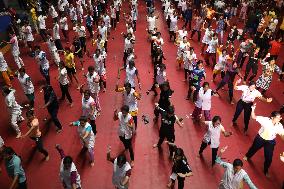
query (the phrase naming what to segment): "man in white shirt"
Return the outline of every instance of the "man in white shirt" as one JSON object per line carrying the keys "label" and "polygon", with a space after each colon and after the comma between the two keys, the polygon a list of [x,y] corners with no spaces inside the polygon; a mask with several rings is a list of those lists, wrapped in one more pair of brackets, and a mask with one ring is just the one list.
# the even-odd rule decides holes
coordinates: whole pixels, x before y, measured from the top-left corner
{"label": "man in white shirt", "polygon": [[60,38],[60,30],[58,22],[55,22],[53,28],[53,36],[52,34],[54,41],[55,45],[58,51],[59,50],[63,50],[63,48]]}
{"label": "man in white shirt", "polygon": [[242,85],[238,86],[238,85],[241,81],[241,79],[237,80],[234,86],[234,89],[237,90],[241,90],[242,92],[242,96],[240,100],[239,100],[237,104],[236,109],[232,122],[233,122],[232,126],[235,125],[238,118],[242,111],[244,110],[244,125],[245,125],[244,129],[244,133],[247,134],[248,127],[251,114],[251,106],[252,106],[255,99],[256,98],[260,99],[262,101],[270,103],[272,100],[272,98],[264,98],[260,92],[256,89],[255,82],[253,81],[250,82],[248,86],[246,85]]}
{"label": "man in white shirt", "polygon": [[82,48],[85,53],[86,51],[86,30],[84,26],[83,27],[81,22],[78,22],[78,24],[74,29],[77,33],[78,34],[81,45]]}
{"label": "man in white shirt", "polygon": [[37,56],[36,57],[36,61],[37,59],[39,66],[40,64],[40,71],[42,75],[45,79],[46,80],[46,84],[50,85],[50,81],[49,68],[49,61],[47,60],[46,53],[43,51],[42,51],[40,46],[37,46],[35,47]]}
{"label": "man in white shirt", "polygon": [[280,122],[282,118],[280,112],[274,111],[271,113],[270,117],[256,116],[255,114],[255,110],[256,106],[255,103],[252,107],[252,113],[251,117],[260,123],[261,127],[257,135],[254,140],[252,145],[248,151],[243,159],[247,161],[249,159],[259,150],[263,147],[264,147],[264,154],[265,158],[264,165],[264,174],[268,177],[269,177],[268,172],[268,170],[272,162],[273,157],[273,153],[276,142],[275,139],[277,134],[280,135],[282,140],[284,141],[284,130],[283,126]]}
{"label": "man in white shirt", "polygon": [[38,18],[39,28],[40,30],[40,34],[43,40],[46,42],[47,35],[46,30],[46,26],[45,19],[48,18],[41,13]]}

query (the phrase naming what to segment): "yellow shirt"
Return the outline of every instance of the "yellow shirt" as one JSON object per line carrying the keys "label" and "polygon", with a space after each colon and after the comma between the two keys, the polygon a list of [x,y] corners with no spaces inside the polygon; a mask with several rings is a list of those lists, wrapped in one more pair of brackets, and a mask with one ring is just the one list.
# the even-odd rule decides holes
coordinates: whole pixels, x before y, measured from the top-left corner
{"label": "yellow shirt", "polygon": [[33,21],[37,21],[37,18],[36,11],[33,7],[30,11],[31,15]]}
{"label": "yellow shirt", "polygon": [[64,55],[65,59],[65,63],[66,67],[71,68],[75,68],[74,55],[73,53],[69,53],[68,55],[65,51]]}

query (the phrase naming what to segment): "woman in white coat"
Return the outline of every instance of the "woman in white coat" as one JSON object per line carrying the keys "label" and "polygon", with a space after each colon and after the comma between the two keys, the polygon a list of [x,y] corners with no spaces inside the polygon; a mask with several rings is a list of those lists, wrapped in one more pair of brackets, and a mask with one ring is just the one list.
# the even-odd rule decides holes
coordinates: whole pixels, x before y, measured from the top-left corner
{"label": "woman in white coat", "polygon": [[205,121],[211,121],[211,116],[210,112],[211,108],[211,100],[213,95],[215,95],[215,92],[209,88],[209,84],[208,82],[204,82],[202,87],[201,87],[199,91],[197,100],[195,103],[195,108],[192,114],[191,115],[193,119],[197,119],[202,117],[202,113],[201,115],[202,109],[204,112]]}

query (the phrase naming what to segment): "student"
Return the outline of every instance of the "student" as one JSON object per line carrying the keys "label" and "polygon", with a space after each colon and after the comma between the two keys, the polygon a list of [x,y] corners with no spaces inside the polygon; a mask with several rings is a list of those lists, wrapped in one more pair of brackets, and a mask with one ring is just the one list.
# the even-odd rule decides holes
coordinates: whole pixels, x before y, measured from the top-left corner
{"label": "student", "polygon": [[40,13],[39,17],[38,15],[39,30],[41,36],[44,42],[46,42],[47,35],[46,30],[46,25],[45,20],[48,18],[44,15],[42,14],[44,13]]}
{"label": "student", "polygon": [[204,82],[202,86],[199,90],[197,100],[195,103],[195,108],[192,114],[191,115],[193,119],[200,119],[202,114],[201,115],[202,109],[204,112],[205,121],[211,121],[211,116],[210,112],[211,108],[211,100],[213,95],[216,96],[215,92],[209,88],[209,84],[208,82]]}
{"label": "student", "polygon": [[59,99],[60,101],[65,100],[65,96],[66,96],[70,104],[70,107],[73,107],[73,101],[71,96],[69,92],[69,82],[68,78],[67,69],[66,69],[63,61],[61,61],[59,62],[58,75],[57,80],[59,81],[61,92],[62,94],[60,99]]}
{"label": "student", "polygon": [[[159,105],[157,102],[155,105],[157,110],[160,112],[161,116],[161,126],[159,132],[159,139],[158,143],[155,144],[154,143],[153,148],[157,148],[155,147],[161,148],[161,146],[164,140],[167,139],[168,142],[174,143],[175,141],[175,136],[174,131],[175,133],[174,124],[176,123],[181,127],[182,127],[183,123],[180,122],[179,118],[175,115],[175,111],[173,106],[169,106],[167,110],[168,111],[163,110]],[[169,153],[170,151],[169,158],[171,159],[173,158],[174,148],[171,146],[169,146]]]}
{"label": "student", "polygon": [[79,121],[72,122],[71,121],[70,126],[77,126],[77,130],[81,141],[83,145],[83,147],[82,151],[87,150],[88,150],[89,155],[90,159],[90,164],[92,168],[94,165],[94,151],[95,139],[95,135],[92,130],[92,127],[87,121],[88,118],[84,116],[81,116],[79,120]]}
{"label": "student", "polygon": [[134,154],[132,144],[133,126],[133,122],[134,122],[133,118],[129,112],[129,106],[125,105],[123,105],[120,110],[120,112],[119,113],[116,109],[114,112],[114,117],[112,118],[116,121],[117,120],[119,120],[118,134],[121,142],[122,142],[125,148],[125,150],[129,150],[131,162],[130,163],[132,168],[134,165]]}
{"label": "student", "polygon": [[236,121],[243,110],[244,110],[244,125],[245,125],[244,129],[244,133],[247,134],[248,128],[249,123],[251,114],[251,108],[256,97],[262,101],[270,103],[271,101],[272,103],[272,98],[264,98],[258,90],[256,89],[255,82],[251,81],[248,85],[242,85],[238,86],[238,85],[241,81],[241,79],[240,79],[236,81],[234,86],[234,90],[241,90],[242,92],[242,96],[240,100],[239,100],[237,104],[235,113],[232,120],[232,125],[236,125]]}
{"label": "student", "polygon": [[30,108],[34,108],[34,101],[35,97],[34,92],[34,86],[29,75],[27,75],[24,67],[21,67],[19,70],[18,79],[25,94],[29,101],[28,107],[29,106]]}
{"label": "student", "polygon": [[[161,83],[160,90],[161,88],[160,97],[158,102],[159,108],[160,108],[166,111],[167,111],[171,104],[172,104],[171,101],[171,97],[174,91],[172,89],[171,91],[170,85],[168,81],[167,81],[162,84]],[[154,121],[155,122],[159,121],[158,120],[158,119],[160,112],[158,108],[155,108],[154,111],[155,116]]]}
{"label": "student", "polygon": [[18,156],[17,155],[11,147],[6,147],[3,151],[5,163],[6,170],[9,177],[13,179],[13,180],[9,188],[13,189],[13,188],[17,187],[17,189],[27,189],[27,181],[24,169],[23,168],[21,162],[21,158]]}
{"label": "student", "polygon": [[121,67],[118,71],[118,79],[120,79],[120,74],[122,70],[125,70],[126,72],[126,77],[125,82],[129,82],[131,84],[132,88],[136,89],[135,88],[135,76],[136,76],[138,81],[139,89],[141,89],[140,77],[139,76],[137,68],[136,69],[134,61],[129,61],[129,65],[127,65],[123,67]]}
{"label": "student", "polygon": [[234,104],[233,97],[234,84],[235,76],[238,75],[241,79],[242,77],[242,76],[238,67],[238,65],[236,61],[233,61],[232,64],[227,65],[227,69],[225,73],[225,75],[222,79],[220,83],[218,84],[216,89],[215,92],[219,95],[218,91],[222,88],[227,84],[228,84],[229,92],[228,90],[229,98],[229,102],[232,104]]}
{"label": "student", "polygon": [[74,59],[74,54],[72,53],[70,48],[68,47],[66,47],[64,52],[65,62],[65,66],[67,70],[68,77],[70,78],[72,84],[73,80],[73,78],[74,78],[76,82],[78,87],[77,88],[79,91],[80,87],[79,83],[76,73],[76,67]]}
{"label": "student", "polygon": [[0,50],[0,71],[1,75],[3,78],[5,85],[9,87],[12,87],[11,81],[9,75],[8,71],[9,69],[8,65],[4,57],[2,52]]}
{"label": "student", "polygon": [[43,51],[42,51],[40,46],[36,46],[35,48],[36,54],[36,60],[37,60],[40,67],[40,72],[45,79],[46,80],[46,84],[49,85],[50,85],[50,78],[49,69],[50,67],[49,62],[46,56],[46,53]]}
{"label": "student", "polygon": [[100,87],[99,83],[100,77],[96,71],[95,70],[94,66],[89,66],[88,69],[88,73],[86,74],[85,75],[87,82],[88,90],[90,91],[91,95],[94,99],[96,106],[97,109],[100,113],[101,109],[101,108],[99,100],[99,95]]}
{"label": "student", "polygon": [[199,153],[198,157],[202,156],[202,154],[204,150],[209,144],[212,151],[212,168],[215,164],[215,161],[217,157],[217,154],[220,143],[220,136],[221,132],[225,137],[228,137],[232,135],[232,132],[228,132],[224,130],[226,129],[221,125],[221,117],[219,116],[214,116],[212,120],[213,121],[205,121],[204,124],[207,125],[207,131],[203,138],[199,151]]}
{"label": "student", "polygon": [[[250,81],[251,81],[256,77],[258,68],[258,64],[261,57],[261,56],[259,52],[259,48],[256,48],[252,50],[251,51],[249,54],[249,58],[248,62],[246,66],[244,80],[244,85],[247,80],[247,77],[249,82]],[[249,73],[250,75],[250,71],[252,71],[252,74],[248,79]],[[240,68],[242,68],[242,65],[240,65]]]}
{"label": "student", "polygon": [[3,95],[5,96],[5,100],[6,106],[7,106],[10,113],[11,121],[10,120],[11,125],[16,132],[17,136],[15,137],[18,138],[21,136],[21,132],[19,126],[18,127],[18,122],[20,122],[24,120],[24,119],[22,116],[22,108],[17,102],[15,98],[15,93],[16,91],[5,86],[5,87],[2,88]]}
{"label": "student", "polygon": [[20,67],[24,66],[24,63],[20,56],[20,51],[18,43],[18,39],[16,35],[13,33],[9,33],[10,40],[8,41],[2,41],[8,44],[11,44],[11,51],[15,62],[18,68],[22,68]]}
{"label": "student", "polygon": [[56,144],[56,149],[60,155],[61,159],[60,168],[60,174],[59,174],[63,187],[67,189],[81,189],[81,182],[80,175],[77,170],[76,165],[75,165],[71,156],[66,156],[63,150],[59,144]]}
{"label": "student", "polygon": [[148,96],[151,91],[155,92],[154,93],[154,96],[157,96],[158,94],[156,88],[160,88],[161,89],[162,84],[166,82],[167,81],[166,72],[166,66],[163,64],[157,64],[156,66],[155,64],[154,73],[155,71],[154,76],[154,82],[150,90],[149,89],[146,93]]}
{"label": "student", "polygon": [[115,91],[117,92],[121,92],[123,93],[124,105],[130,106],[129,107],[129,111],[131,116],[132,116],[135,126],[134,132],[135,131],[137,131],[137,125],[138,119],[137,121],[138,109],[138,100],[142,99],[141,98],[141,94],[138,93],[134,90],[136,89],[131,88],[131,84],[130,83],[126,83],[125,82],[124,87],[119,87],[117,83]]}
{"label": "student", "polygon": [[118,189],[127,189],[129,188],[129,184],[131,173],[131,165],[128,163],[124,154],[121,154],[115,158],[112,158],[110,152],[111,154],[111,149],[112,148],[108,147],[107,156],[107,160],[113,163],[113,169],[112,182],[114,186]]}
{"label": "student", "polygon": [[71,48],[71,50],[74,46],[74,50],[73,54],[77,57],[78,57],[81,65],[81,70],[84,70],[83,61],[84,63],[83,56],[83,47],[81,42],[77,36],[74,36]]}
{"label": "student", "polygon": [[216,163],[217,163],[224,168],[225,168],[225,172],[221,181],[218,188],[221,189],[229,188],[232,189],[238,189],[243,185],[243,181],[247,184],[250,189],[257,189],[257,188],[252,182],[247,173],[242,169],[243,165],[243,162],[239,159],[235,159],[232,164],[227,162],[222,161],[221,158],[222,154],[226,151],[227,147],[227,146],[220,150],[220,152],[216,159]]}
{"label": "student", "polygon": [[63,47],[61,41],[60,32],[60,28],[58,22],[55,22],[53,27],[52,30],[52,36],[54,40],[55,45],[57,49],[58,50],[62,51],[63,49]]}
{"label": "student", "polygon": [[50,53],[54,63],[57,65],[55,66],[58,66],[60,61],[60,57],[56,46],[55,41],[52,37],[50,33],[48,33],[47,36],[48,50],[49,48]]}
{"label": "student", "polygon": [[94,99],[91,96],[91,92],[88,90],[83,90],[83,85],[80,89],[80,93],[82,94],[82,116],[83,116],[87,117],[90,121],[91,127],[92,125],[92,130],[95,135],[97,134],[96,125],[96,121],[95,123],[96,118],[99,114],[99,112],[96,104]]}
{"label": "student", "polygon": [[260,123],[261,127],[251,146],[243,159],[246,161],[253,157],[254,154],[263,147],[264,149],[264,155],[265,159],[264,164],[264,174],[268,177],[269,177],[268,170],[272,162],[273,156],[274,146],[275,148],[276,143],[275,139],[277,134],[280,135],[282,140],[284,140],[284,130],[283,126],[280,122],[282,118],[280,112],[274,111],[271,113],[270,117],[256,116],[255,111],[256,105],[255,103],[252,107],[252,111],[251,115],[252,119],[254,119],[259,123]]}
{"label": "student", "polygon": [[44,101],[45,103],[43,107],[42,105],[42,109],[47,108],[48,111],[50,115],[52,120],[54,123],[56,127],[56,132],[59,133],[62,131],[62,126],[57,116],[59,108],[59,106],[58,102],[57,97],[51,85],[46,85],[42,88],[44,92]]}
{"label": "student", "polygon": [[171,189],[174,189],[176,179],[177,181],[178,179],[178,189],[183,189],[184,187],[184,182],[186,177],[194,176],[193,175],[192,171],[187,161],[187,159],[184,153],[183,149],[179,148],[173,143],[168,142],[167,141],[168,145],[171,145],[175,148],[174,153],[172,171],[172,173],[170,177],[170,182],[167,186]]}
{"label": "student", "polygon": [[39,120],[35,117],[34,112],[33,110],[28,110],[26,113],[27,121],[27,125],[29,129],[27,132],[20,137],[23,139],[27,137],[29,137],[33,140],[35,141],[36,145],[36,149],[45,156],[45,161],[48,161],[49,159],[49,155],[47,151],[43,146],[42,138],[41,136],[41,132],[39,128]]}

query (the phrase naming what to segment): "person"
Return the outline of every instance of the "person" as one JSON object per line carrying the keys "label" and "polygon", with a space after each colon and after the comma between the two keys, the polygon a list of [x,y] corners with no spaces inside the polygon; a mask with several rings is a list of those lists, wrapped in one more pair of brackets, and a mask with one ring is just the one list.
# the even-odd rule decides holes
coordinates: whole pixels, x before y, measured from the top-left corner
{"label": "person", "polygon": [[4,57],[2,52],[0,50],[0,71],[1,75],[3,78],[5,85],[9,87],[12,87],[11,81],[9,75],[8,70],[9,72],[9,68],[7,63]]}
{"label": "person", "polygon": [[282,118],[280,112],[276,111],[273,111],[270,115],[270,117],[258,116],[257,117],[255,113],[256,105],[255,103],[252,107],[252,111],[251,115],[252,119],[255,119],[261,126],[261,127],[256,136],[251,147],[250,147],[245,156],[243,159],[246,161],[252,158],[256,152],[262,148],[263,146],[264,150],[264,155],[265,159],[264,164],[264,173],[268,178],[269,176],[268,171],[273,159],[273,153],[276,143],[275,139],[277,134],[280,135],[282,140],[284,140],[284,130],[283,126],[280,122]]}
{"label": "person", "polygon": [[91,97],[91,93],[90,90],[83,90],[83,85],[80,90],[81,94],[83,94],[82,97],[82,116],[83,116],[87,117],[90,121],[90,125],[91,123],[93,133],[96,135],[97,132],[96,127],[96,121],[95,123],[96,118],[99,114],[99,113],[95,100]]}
{"label": "person", "polygon": [[250,189],[257,189],[257,188],[253,183],[248,175],[245,170],[242,169],[243,165],[243,164],[242,160],[238,159],[235,159],[232,164],[221,160],[222,154],[226,151],[227,147],[227,146],[221,149],[219,154],[216,159],[216,163],[225,168],[225,172],[222,179],[221,180],[218,189],[238,189],[243,185],[243,181],[247,184]]}
{"label": "person", "polygon": [[121,92],[123,93],[124,105],[130,106],[129,107],[130,115],[132,116],[135,126],[135,130],[133,131],[137,131],[137,125],[138,119],[137,121],[138,109],[138,100],[142,99],[141,98],[141,94],[138,93],[134,90],[136,89],[131,88],[131,84],[130,83],[126,83],[125,82],[124,87],[119,87],[117,83],[115,91],[117,92]]}
{"label": "person", "polygon": [[260,92],[256,89],[255,83],[254,81],[250,81],[248,85],[242,85],[238,86],[238,85],[241,81],[241,79],[240,79],[236,81],[234,86],[234,90],[241,90],[242,92],[242,96],[240,100],[239,100],[237,104],[235,113],[232,120],[232,125],[235,125],[238,118],[242,111],[244,110],[244,133],[247,134],[248,128],[249,123],[251,114],[251,108],[256,97],[262,101],[270,103],[271,101],[272,103],[272,98],[264,98]]}
{"label": "person", "polygon": [[24,63],[20,56],[20,52],[18,43],[18,39],[16,35],[13,33],[9,33],[10,40],[8,41],[2,41],[8,44],[11,44],[12,48],[11,49],[12,54],[14,58],[14,60],[18,68],[22,68],[20,67],[24,66]]}
{"label": "person", "polygon": [[[160,97],[158,103],[159,107],[164,110],[167,111],[169,107],[172,103],[171,102],[171,97],[174,91],[172,89],[171,91],[170,85],[168,81],[164,82],[164,83],[160,85],[161,92],[160,93]],[[155,116],[154,121],[155,122],[159,121],[158,120],[158,118],[160,113],[159,109],[155,108],[154,111]]]}
{"label": "person", "polygon": [[129,64],[123,67],[119,68],[118,73],[118,79],[120,79],[120,74],[122,70],[125,70],[126,71],[126,75],[125,82],[129,82],[131,84],[132,88],[136,89],[135,88],[135,76],[136,76],[138,81],[139,89],[141,89],[141,85],[140,81],[141,81],[138,73],[138,69],[135,66],[135,64],[133,60],[128,62],[130,63]]}
{"label": "person", "polygon": [[60,28],[67,44],[69,43],[69,37],[68,32],[69,34],[68,30],[69,32],[68,27],[68,23],[66,13],[63,13],[61,16],[60,21],[59,19],[60,27]]}
{"label": "person", "polygon": [[95,70],[94,66],[89,66],[88,69],[88,73],[86,74],[85,75],[87,82],[88,89],[91,93],[91,95],[94,99],[97,109],[100,113],[101,109],[101,108],[99,100],[99,95],[100,87],[99,83],[100,77],[96,71]]}
{"label": "person", "polygon": [[213,69],[213,77],[212,81],[216,81],[215,80],[217,76],[217,75],[221,73],[221,78],[223,79],[225,75],[225,70],[228,64],[228,61],[232,59],[227,53],[227,51],[228,50],[224,49],[221,51],[220,47],[219,49],[218,47],[217,50],[218,61],[215,65]]}
{"label": "person", "polygon": [[192,31],[189,39],[192,40],[193,37],[196,32],[197,32],[198,36],[198,42],[200,42],[201,36],[201,29],[204,25],[203,22],[204,24],[204,19],[199,15],[195,17],[194,16],[195,24]]}
{"label": "person", "polygon": [[86,52],[86,30],[84,26],[83,26],[81,22],[78,22],[78,24],[74,29],[77,34],[78,34],[82,49],[84,52],[85,54]]}
{"label": "person", "polygon": [[82,44],[80,40],[77,36],[74,36],[71,48],[71,50],[74,46],[74,52],[73,54],[78,57],[81,65],[81,70],[84,70],[83,61],[84,63],[83,56],[83,48]]}
{"label": "person", "polygon": [[209,42],[208,40],[208,46],[206,50],[206,55],[205,53],[204,59],[207,66],[211,65],[210,64],[210,58],[212,58],[212,70],[213,70],[216,64],[216,53],[218,45],[218,37],[216,33],[215,32],[212,36],[212,38]]}
{"label": "person", "polygon": [[111,157],[111,149],[109,145],[107,152],[107,160],[113,163],[113,169],[112,182],[116,189],[127,189],[129,188],[129,184],[131,173],[131,165],[127,162],[126,158],[127,157],[123,154],[118,155],[116,158]]}
{"label": "person", "polygon": [[192,171],[187,161],[187,159],[182,148],[178,148],[174,143],[167,142],[167,143],[175,148],[174,153],[173,164],[172,169],[172,173],[170,177],[170,181],[167,186],[171,189],[174,189],[175,181],[178,180],[178,189],[183,189],[184,187],[184,182],[186,177],[194,176],[193,175]]}
{"label": "person", "polygon": [[81,189],[81,181],[80,176],[71,156],[66,156],[63,150],[59,144],[56,144],[56,149],[60,155],[61,159],[60,168],[60,174],[59,174],[63,187],[67,189]]}
{"label": "person", "polygon": [[[173,106],[169,106],[166,111],[160,107],[158,103],[155,104],[157,110],[160,112],[161,116],[161,126],[159,132],[159,139],[158,143],[154,144],[153,147],[154,148],[159,147],[157,148],[161,148],[161,146],[164,140],[167,139],[168,142],[174,143],[175,141],[175,134],[174,124],[177,123],[182,129],[183,125],[183,122],[182,124],[180,120],[175,114],[175,110]],[[170,151],[169,158],[171,159],[173,158],[174,148],[171,146],[169,146],[169,153]]]}
{"label": "person", "polygon": [[69,92],[69,82],[68,78],[67,69],[66,69],[63,61],[61,61],[59,62],[58,75],[57,80],[59,81],[61,92],[62,94],[60,99],[59,99],[60,101],[65,99],[65,95],[66,96],[70,104],[70,107],[73,107],[73,101],[71,96]]}
{"label": "person", "polygon": [[134,154],[132,144],[133,126],[133,118],[129,112],[129,106],[125,105],[123,105],[120,110],[120,112],[117,110],[114,111],[114,118],[113,116],[114,121],[119,120],[118,134],[121,142],[122,142],[125,148],[125,150],[129,150],[131,162],[130,163],[132,168],[134,165]]}
{"label": "person", "polygon": [[217,92],[222,88],[227,84],[228,84],[229,92],[228,90],[229,98],[229,102],[232,104],[234,104],[233,97],[233,92],[235,76],[238,75],[241,79],[242,77],[240,70],[236,61],[233,61],[232,64],[227,65],[227,69],[223,78],[219,84],[218,83],[217,87],[214,92],[218,94],[219,96],[221,95]]}
{"label": "person", "polygon": [[213,95],[216,96],[216,93],[212,90],[210,89],[209,84],[208,82],[204,82],[202,86],[199,90],[197,100],[195,103],[195,108],[192,114],[191,115],[193,119],[198,119],[198,117],[201,118],[202,113],[201,115],[202,109],[204,112],[205,121],[211,121],[211,116],[210,112],[211,108],[211,100]]}
{"label": "person", "polygon": [[78,86],[77,88],[79,91],[80,87],[79,82],[77,77],[76,74],[76,67],[74,59],[74,54],[72,53],[70,48],[68,47],[66,47],[64,52],[65,62],[65,66],[67,70],[68,77],[70,78],[72,84],[73,80],[73,76]]}
{"label": "person", "polygon": [[91,11],[88,11],[87,15],[85,16],[86,20],[86,27],[90,35],[90,38],[93,38],[94,34],[93,27],[93,22],[94,20],[92,16],[91,15]]}
{"label": "person", "polygon": [[18,122],[20,122],[24,120],[24,119],[22,116],[22,108],[17,102],[15,98],[15,89],[11,89],[5,86],[5,87],[2,88],[3,95],[5,96],[5,102],[9,110],[11,119],[11,125],[16,132],[17,136],[15,137],[18,138],[21,136],[21,132],[19,126],[18,127]]}
{"label": "person", "polygon": [[30,55],[32,55],[34,50],[34,45],[33,47],[34,39],[32,32],[31,26],[30,26],[28,21],[27,20],[24,24],[24,30],[25,38],[27,45],[28,46]]}
{"label": "person", "polygon": [[40,13],[40,15],[38,17],[39,28],[40,36],[42,37],[43,41],[47,42],[46,41],[47,36],[46,29],[46,25],[45,21],[47,18],[48,17],[42,14],[44,13]]}
{"label": "person", "polygon": [[[244,85],[247,80],[247,77],[249,82],[250,81],[251,81],[256,77],[258,68],[258,64],[260,57],[261,59],[261,54],[259,52],[259,48],[254,48],[256,49],[252,49],[249,54],[249,58],[248,62],[246,66],[244,80]],[[252,74],[248,79],[248,77],[250,72],[251,71],[252,71]],[[240,69],[241,67],[243,65],[240,65]]]}
{"label": "person", "polygon": [[228,137],[232,135],[232,132],[227,132],[224,127],[221,123],[221,117],[219,116],[214,116],[212,120],[213,121],[204,121],[204,123],[207,127],[207,131],[203,138],[199,151],[198,157],[201,157],[204,150],[209,144],[212,151],[212,168],[215,164],[215,162],[217,155],[218,150],[220,143],[220,136],[221,132],[225,137]]}
{"label": "person", "polygon": [[51,118],[54,123],[56,127],[56,132],[59,133],[62,131],[62,126],[57,116],[59,108],[59,106],[58,102],[57,97],[51,85],[46,85],[42,88],[44,92],[44,101],[45,103],[43,107],[42,105],[42,109],[47,108],[48,111],[51,117]]}
{"label": "person", "polygon": [[196,67],[192,70],[191,77],[189,80],[189,87],[187,96],[186,100],[190,100],[192,97],[193,101],[194,103],[197,99],[198,92],[201,86],[201,81],[206,78],[206,74],[205,70],[203,66],[203,62],[202,60],[198,60],[196,64]]}
{"label": "person", "polygon": [[90,159],[90,164],[92,168],[94,165],[94,151],[95,139],[95,135],[92,130],[92,126],[87,122],[87,117],[83,116],[81,116],[79,120],[79,121],[72,122],[71,121],[70,126],[77,126],[77,130],[81,141],[83,145],[83,147],[82,151],[87,150],[88,150],[89,155]]}
{"label": "person", "polygon": [[[166,72],[166,68],[165,64],[161,63],[159,63],[155,65],[154,70],[154,82],[150,90],[149,89],[146,93],[148,96],[151,91],[155,92],[154,93],[154,96],[157,96],[158,94],[156,88],[161,88],[162,84],[167,81]],[[164,54],[160,55],[163,56],[163,55]]]}
{"label": "person", "polygon": [[35,98],[34,91],[34,86],[30,77],[27,73],[26,75],[26,71],[24,67],[21,67],[18,72],[19,73],[18,75],[18,79],[27,98],[28,98],[29,102],[28,106],[31,108],[34,108],[34,102]]}
{"label": "person", "polygon": [[40,66],[40,72],[45,79],[46,80],[46,84],[49,85],[50,85],[50,81],[49,66],[50,68],[49,62],[46,56],[46,53],[43,51],[42,51],[40,46],[37,46],[35,47],[36,51],[36,55],[37,53],[36,59],[38,63]]}
{"label": "person", "polygon": [[42,134],[39,128],[39,120],[35,117],[34,112],[33,110],[28,110],[26,113],[27,121],[27,125],[29,129],[26,133],[21,136],[21,139],[23,139],[27,137],[29,137],[33,140],[35,141],[36,145],[36,149],[45,156],[45,161],[48,161],[49,159],[49,154],[45,148],[44,149],[41,135]]}
{"label": "person", "polygon": [[47,33],[47,38],[48,48],[54,63],[55,63],[56,66],[59,66],[60,58],[58,51],[59,52],[61,51],[57,49],[55,41],[52,37],[50,33]]}
{"label": "person", "polygon": [[270,57],[270,53],[268,53],[265,58],[261,61],[261,65],[263,66],[262,73],[258,78],[256,81],[256,86],[258,89],[262,89],[262,95],[264,95],[269,88],[272,82],[273,77],[273,73],[275,72],[279,74],[279,75],[283,75],[284,73],[277,64],[276,66],[276,60],[273,58],[267,59]]}
{"label": "person", "polygon": [[27,189],[27,180],[26,175],[21,163],[21,159],[15,152],[11,147],[6,147],[3,151],[5,164],[6,170],[7,172],[9,177],[13,179],[13,180],[9,188],[12,189],[16,187],[18,188],[16,189]]}
{"label": "person", "polygon": [[60,32],[60,28],[58,22],[59,21],[55,22],[54,23],[52,30],[52,36],[54,40],[55,45],[57,49],[58,50],[62,51],[63,49],[63,47],[61,41]]}

